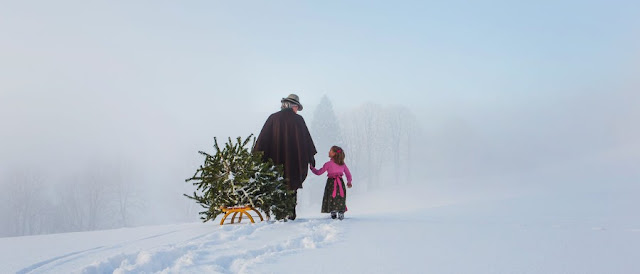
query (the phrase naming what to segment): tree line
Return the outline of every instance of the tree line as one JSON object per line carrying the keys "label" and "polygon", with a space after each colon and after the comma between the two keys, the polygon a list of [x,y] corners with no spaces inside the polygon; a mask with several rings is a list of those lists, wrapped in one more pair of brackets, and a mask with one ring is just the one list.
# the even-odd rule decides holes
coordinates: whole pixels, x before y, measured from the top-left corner
{"label": "tree line", "polygon": [[[372,103],[367,103],[336,113],[330,99],[325,94],[314,112],[310,128],[318,152],[316,159],[319,166],[327,160],[326,154],[332,145],[340,145],[345,151],[347,156],[346,161],[358,185],[354,192],[364,192],[380,188],[389,182],[396,184],[406,183],[413,175],[414,161],[419,155],[418,147],[422,132],[421,128],[413,112],[405,106],[384,106]],[[310,178],[313,183],[307,184],[306,188],[310,188],[310,197],[322,196],[324,185],[321,181],[327,178],[320,179]]]}
{"label": "tree line", "polygon": [[135,184],[129,181],[118,169],[105,167],[88,168],[82,173],[55,183],[52,178],[43,173],[27,169],[11,171],[0,178],[1,187],[0,198],[3,202],[3,206],[0,212],[0,237],[84,231],[132,226],[132,217],[135,210],[140,210],[144,207],[144,203]]}

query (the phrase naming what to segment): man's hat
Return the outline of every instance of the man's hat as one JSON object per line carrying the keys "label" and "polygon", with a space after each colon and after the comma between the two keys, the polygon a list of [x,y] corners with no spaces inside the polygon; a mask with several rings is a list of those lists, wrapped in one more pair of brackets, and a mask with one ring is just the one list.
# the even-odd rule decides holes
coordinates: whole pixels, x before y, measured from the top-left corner
{"label": "man's hat", "polygon": [[283,98],[281,101],[281,103],[285,101],[287,101],[295,104],[299,106],[299,110],[302,111],[303,107],[300,103],[299,101],[299,97],[295,94],[290,94],[287,98]]}

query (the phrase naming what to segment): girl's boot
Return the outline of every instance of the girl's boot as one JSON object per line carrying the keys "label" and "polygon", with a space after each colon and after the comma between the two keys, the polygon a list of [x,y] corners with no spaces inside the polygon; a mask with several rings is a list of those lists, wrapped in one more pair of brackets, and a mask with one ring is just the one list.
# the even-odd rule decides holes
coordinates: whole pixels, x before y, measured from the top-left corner
{"label": "girl's boot", "polygon": [[331,211],[331,217],[332,219],[336,219],[337,215],[336,217],[336,212],[335,211]]}

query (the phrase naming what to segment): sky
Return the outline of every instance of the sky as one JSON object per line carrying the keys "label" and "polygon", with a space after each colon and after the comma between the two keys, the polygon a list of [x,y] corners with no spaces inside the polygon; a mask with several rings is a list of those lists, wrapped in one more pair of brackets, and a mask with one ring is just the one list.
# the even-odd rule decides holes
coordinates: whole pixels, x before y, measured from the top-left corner
{"label": "sky", "polygon": [[414,111],[431,145],[428,164],[441,169],[495,170],[501,168],[485,164],[488,157],[505,169],[556,163],[614,153],[638,155],[639,120],[640,16],[640,4],[636,1],[277,1],[193,1],[189,2],[127,1],[21,1],[2,4],[0,22],[0,172],[7,173],[17,169],[33,170],[59,179],[90,166],[113,161],[136,174],[139,181],[183,181],[201,161],[197,151],[209,149],[213,139],[257,134],[268,115],[278,110],[281,98],[296,92],[306,109],[301,113],[309,122],[314,108],[323,95],[328,95],[338,114],[368,102],[383,105],[402,105]]}

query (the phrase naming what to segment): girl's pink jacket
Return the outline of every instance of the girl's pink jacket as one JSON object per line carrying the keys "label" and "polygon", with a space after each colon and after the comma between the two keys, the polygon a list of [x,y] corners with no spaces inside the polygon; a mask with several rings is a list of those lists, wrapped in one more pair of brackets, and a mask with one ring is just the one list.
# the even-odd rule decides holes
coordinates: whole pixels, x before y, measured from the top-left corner
{"label": "girl's pink jacket", "polygon": [[326,171],[328,171],[328,177],[331,178],[337,178],[341,177],[344,172],[345,176],[346,174],[347,182],[351,184],[352,178],[351,174],[346,164],[342,165],[342,166],[337,164],[331,160],[327,162],[326,162],[320,170],[319,168],[319,170],[312,166],[310,166],[311,171],[315,174],[317,175],[321,175],[322,174]]}

